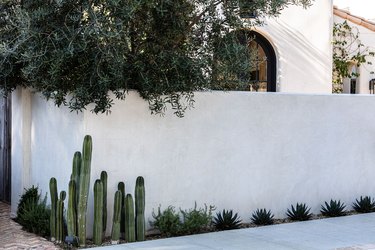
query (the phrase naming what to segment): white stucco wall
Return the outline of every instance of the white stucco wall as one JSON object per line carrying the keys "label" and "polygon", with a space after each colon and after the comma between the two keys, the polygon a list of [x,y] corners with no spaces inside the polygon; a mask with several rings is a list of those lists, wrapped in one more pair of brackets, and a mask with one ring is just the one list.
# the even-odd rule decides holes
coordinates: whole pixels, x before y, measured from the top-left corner
{"label": "white stucco wall", "polygon": [[[348,95],[312,95],[273,93],[226,92],[196,93],[196,109],[188,111],[185,118],[180,119],[169,113],[163,117],[151,115],[146,102],[132,92],[124,102],[115,102],[111,115],[95,115],[89,112],[75,114],[64,108],[58,108],[34,95],[22,97],[30,104],[29,134],[26,127],[18,137],[19,127],[25,126],[23,100],[19,89],[13,95],[13,121],[13,133],[12,160],[14,177],[12,181],[13,201],[12,211],[15,212],[16,197],[20,195],[23,187],[33,184],[48,192],[48,183],[51,176],[57,177],[59,190],[67,190],[73,153],[81,148],[84,135],[89,133],[93,138],[93,152],[88,221],[92,221],[93,213],[92,185],[102,170],[108,171],[108,234],[111,226],[114,192],[119,181],[126,181],[126,191],[133,193],[135,180],[138,175],[144,176],[146,184],[146,219],[151,220],[151,211],[161,205],[164,209],[169,205],[184,208],[193,208],[195,200],[200,207],[205,203],[214,205],[219,209],[234,209],[247,222],[255,209],[264,207],[272,210],[277,218],[285,217],[286,210],[292,203],[306,202],[317,214],[322,202],[331,199],[340,199],[349,205],[361,195],[374,195],[375,159],[375,116],[371,115],[375,104],[374,96]],[[26,147],[30,150],[29,162],[21,160]],[[30,138],[30,144],[22,144],[23,137]],[[20,177],[29,170],[28,179]]]}
{"label": "white stucco wall", "polygon": [[[372,64],[366,64],[368,63],[363,64],[359,67],[358,72],[361,75],[357,79],[357,85],[356,94],[370,94],[369,87],[369,81],[375,78],[375,57],[370,56],[365,59]],[[372,31],[364,27],[347,20],[347,23],[353,28],[353,32],[355,35],[358,30],[359,34],[359,41],[365,46],[362,48],[368,48],[369,51],[375,52],[375,32]],[[350,93],[350,86],[349,84],[350,80],[345,78],[344,83],[344,93]],[[335,23],[342,23],[346,20],[342,18],[335,15],[334,20]]]}
{"label": "white stucco wall", "polygon": [[[12,137],[12,153],[11,157],[12,173],[12,216],[14,216],[17,208],[18,200],[24,189],[34,185],[38,185],[44,194],[49,191],[49,179],[53,176],[58,176],[58,190],[63,190],[68,191],[66,184],[70,179],[71,164],[65,164],[72,160],[71,150],[81,150],[81,145],[83,130],[83,113],[72,113],[68,110],[63,108],[61,109],[56,108],[53,103],[49,103],[44,100],[37,94],[33,94],[29,91],[24,89],[18,89],[12,93]],[[50,147],[55,148],[52,152]]]}
{"label": "white stucco wall", "polygon": [[11,171],[12,172],[11,181],[11,188],[12,212],[13,217],[15,217],[18,200],[24,189],[29,187],[33,184],[30,179],[31,165],[30,163],[31,159],[30,131],[31,111],[31,97],[29,91],[20,89],[19,89],[12,94],[12,101],[13,103],[11,108],[12,118],[12,122],[11,139],[11,166],[14,166]]}
{"label": "white stucco wall", "polygon": [[304,9],[300,7],[292,6],[283,10],[279,17],[268,19],[264,26],[256,28],[257,31],[265,36],[273,45],[277,55],[277,92],[302,93],[332,93],[332,88],[331,84],[332,80],[332,24],[333,20],[332,7],[332,0],[316,0],[311,7]]}

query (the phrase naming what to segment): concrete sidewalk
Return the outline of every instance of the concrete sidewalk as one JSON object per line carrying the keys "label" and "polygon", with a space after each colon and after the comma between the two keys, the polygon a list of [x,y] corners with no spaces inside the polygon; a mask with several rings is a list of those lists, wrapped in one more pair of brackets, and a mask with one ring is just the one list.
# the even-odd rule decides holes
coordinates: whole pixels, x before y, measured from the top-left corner
{"label": "concrete sidewalk", "polygon": [[328,250],[332,249],[349,250],[375,250],[375,213],[356,215],[342,217],[283,224],[254,228],[235,230],[188,236],[149,241],[137,243],[129,243],[120,245],[97,248],[101,250],[117,250],[115,249],[133,250],[210,250],[214,249],[219,250],[289,250]]}

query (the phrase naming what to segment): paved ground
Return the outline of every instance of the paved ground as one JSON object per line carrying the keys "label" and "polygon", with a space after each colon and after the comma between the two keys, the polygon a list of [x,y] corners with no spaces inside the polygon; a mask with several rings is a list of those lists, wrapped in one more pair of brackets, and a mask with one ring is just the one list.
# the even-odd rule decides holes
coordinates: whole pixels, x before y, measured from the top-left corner
{"label": "paved ground", "polygon": [[26,232],[22,230],[20,225],[10,219],[10,206],[4,203],[0,202],[0,249],[25,249],[46,250],[59,249],[52,243],[43,238],[36,236],[33,234]]}
{"label": "paved ground", "polygon": [[[129,250],[238,250],[351,250],[375,250],[375,213],[369,214],[355,215],[336,218],[326,219],[261,227],[212,233],[150,241],[97,248],[99,250],[114,250],[118,249]],[[58,249],[54,244],[42,238],[21,230],[22,227],[9,218],[10,206],[0,202],[0,249]]]}
{"label": "paved ground", "polygon": [[375,213],[369,214],[355,215],[336,218],[324,219],[305,222],[292,223],[261,227],[228,231],[158,240],[104,247],[99,248],[98,250],[114,250],[118,249],[129,250],[221,250],[332,250],[375,250]]}

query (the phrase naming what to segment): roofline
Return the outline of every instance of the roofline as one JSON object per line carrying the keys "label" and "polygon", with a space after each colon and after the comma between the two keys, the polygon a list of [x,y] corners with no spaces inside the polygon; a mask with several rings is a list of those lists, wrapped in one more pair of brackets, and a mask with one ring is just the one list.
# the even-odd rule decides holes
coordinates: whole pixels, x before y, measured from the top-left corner
{"label": "roofline", "polygon": [[347,20],[353,23],[361,26],[375,32],[375,23],[367,20],[367,19],[353,15],[348,11],[340,9],[336,6],[334,6],[333,9],[333,14],[337,16]]}

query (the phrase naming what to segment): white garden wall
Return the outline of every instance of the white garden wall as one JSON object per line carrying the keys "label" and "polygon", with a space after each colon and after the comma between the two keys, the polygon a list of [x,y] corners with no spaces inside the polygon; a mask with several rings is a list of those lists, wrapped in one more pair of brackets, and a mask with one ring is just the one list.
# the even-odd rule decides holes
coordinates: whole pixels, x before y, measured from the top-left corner
{"label": "white garden wall", "polygon": [[285,210],[294,202],[306,202],[317,213],[322,202],[331,198],[340,199],[350,205],[353,200],[361,195],[375,195],[375,116],[373,112],[375,101],[373,96],[351,95],[310,95],[271,93],[225,92],[196,93],[196,108],[186,112],[186,118],[181,119],[167,113],[164,117],[151,115],[146,102],[135,93],[131,93],[124,102],[116,101],[110,115],[95,115],[89,112],[75,114],[64,108],[58,108],[42,99],[36,94],[28,95],[26,91],[17,90],[13,95],[13,136],[12,159],[13,176],[12,183],[12,213],[16,211],[17,200],[23,188],[34,184],[47,193],[50,176],[57,177],[59,190],[66,190],[71,171],[71,163],[74,152],[81,149],[84,134],[90,134],[93,138],[93,152],[88,221],[92,221],[93,211],[92,185],[102,170],[106,170],[109,176],[108,197],[108,229],[111,225],[114,192],[119,181],[125,181],[127,192],[133,192],[135,179],[139,175],[144,176],[146,183],[146,219],[151,220],[151,212],[161,204],[164,209],[169,205],[184,208],[193,208],[195,200],[200,207],[205,203],[214,205],[219,209],[235,209],[246,222],[255,209],[265,207],[272,210],[278,218],[285,217]]}

